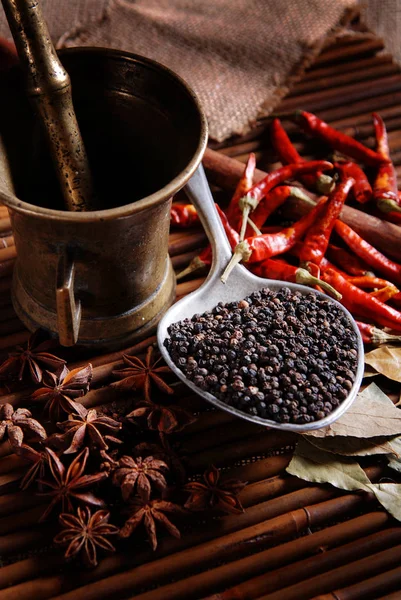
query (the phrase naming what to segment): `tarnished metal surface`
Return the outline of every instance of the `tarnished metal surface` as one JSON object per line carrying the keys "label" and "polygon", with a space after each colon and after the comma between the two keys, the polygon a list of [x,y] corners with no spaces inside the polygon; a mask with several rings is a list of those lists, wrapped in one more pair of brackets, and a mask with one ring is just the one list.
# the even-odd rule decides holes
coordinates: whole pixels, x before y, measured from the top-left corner
{"label": "tarnished metal surface", "polygon": [[41,120],[66,208],[72,211],[90,210],[96,207],[90,170],[88,160],[72,102],[70,78],[60,61],[53,46],[39,3],[35,0],[2,0],[3,5],[26,78],[27,93]]}
{"label": "tarnished metal surface", "polygon": [[[207,141],[207,126],[195,96],[179,78],[160,65],[137,56],[103,49],[72,49],[61,53],[62,60],[71,77],[76,110],[85,141],[102,210],[86,212],[72,212],[48,208],[63,205],[46,153],[46,146],[34,119],[29,103],[23,99],[16,71],[0,81],[0,129],[3,154],[0,158],[0,199],[9,207],[18,255],[13,284],[13,302],[18,315],[31,330],[40,327],[60,333],[63,344],[70,344],[76,339],[81,344],[113,347],[122,346],[151,330],[174,299],[175,280],[168,254],[168,240],[171,198],[189,179],[200,162]],[[76,320],[79,306],[81,310],[80,324]]]}

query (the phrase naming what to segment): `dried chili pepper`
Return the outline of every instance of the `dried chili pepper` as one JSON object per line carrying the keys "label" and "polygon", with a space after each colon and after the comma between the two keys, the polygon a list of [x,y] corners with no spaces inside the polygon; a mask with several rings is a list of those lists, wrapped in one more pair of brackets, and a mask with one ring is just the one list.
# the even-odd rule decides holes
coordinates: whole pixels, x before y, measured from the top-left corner
{"label": "dried chili pepper", "polygon": [[255,236],[238,243],[235,249],[232,257],[221,278],[222,282],[226,282],[228,277],[235,265],[242,261],[254,263],[287,252],[300,240],[311,225],[320,215],[329,198],[323,196],[317,205],[308,213],[293,225],[278,232],[273,234],[263,234],[260,236]]}
{"label": "dried chili pepper", "polygon": [[247,193],[233,208],[229,218],[231,224],[237,231],[241,226],[245,233],[243,222],[246,225],[247,220],[250,210],[255,210],[261,199],[265,197],[268,192],[276,186],[289,179],[293,179],[302,174],[332,169],[332,163],[325,161],[312,161],[299,164],[286,165],[275,171],[267,174],[265,178],[252,186]]}
{"label": "dried chili pepper", "polygon": [[322,279],[328,283],[338,291],[343,296],[341,301],[348,310],[355,315],[371,320],[385,327],[401,332],[401,312],[381,302],[366,292],[355,286],[333,269],[327,269],[322,274]]}
{"label": "dried chili pepper", "polygon": [[[305,163],[306,161],[301,157],[289,138],[279,119],[277,117],[272,121],[270,131],[272,144],[280,160],[283,164]],[[315,189],[320,193],[326,195],[333,189],[333,179],[325,174],[317,172],[316,175],[310,175],[306,174],[301,176],[300,179],[307,188]]]}
{"label": "dried chili pepper", "polygon": [[[306,194],[302,190],[301,188],[294,186],[277,186],[272,190],[261,200],[256,208],[252,213],[252,220],[256,227],[261,228],[270,215],[286,201],[290,197],[300,198],[304,203],[314,206],[315,202]],[[248,228],[246,232],[246,237],[252,235]]]}
{"label": "dried chili pepper", "polygon": [[401,336],[394,335],[386,332],[378,328],[371,324],[364,323],[359,321],[355,321],[361,333],[364,343],[368,343],[376,345],[391,343],[401,342]]}
{"label": "dried chili pepper", "polygon": [[362,261],[359,257],[345,249],[329,243],[326,254],[330,261],[331,261],[341,269],[350,275],[357,276],[365,276],[369,271],[369,266]]}
{"label": "dried chili pepper", "polygon": [[389,259],[362,238],[350,227],[338,219],[334,227],[336,232],[346,243],[353,251],[376,271],[383,274],[390,280],[398,284],[401,284],[401,265]]}
{"label": "dried chili pepper", "polygon": [[341,180],[345,180],[351,176],[355,181],[352,191],[354,197],[357,202],[361,204],[364,204],[372,198],[372,188],[367,177],[362,169],[355,163],[351,161],[341,161],[333,163],[340,175]]}
{"label": "dried chili pepper", "polygon": [[376,112],[372,114],[376,138],[377,147],[377,151],[380,155],[386,161],[379,165],[378,171],[373,186],[373,196],[377,206],[383,213],[393,212],[397,212],[401,213],[401,208],[398,196],[397,178],[394,166],[390,158],[389,148],[386,128],[384,122]]}
{"label": "dried chili pepper", "polygon": [[354,183],[354,179],[349,178],[338,185],[330,195],[324,210],[313,222],[307,232],[299,258],[301,263],[301,267],[308,269],[311,262],[318,268],[328,246],[331,233],[336,221],[340,214],[345,201]]}
{"label": "dried chili pepper", "polygon": [[399,292],[398,288],[394,285],[390,283],[390,284],[380,289],[374,291],[369,294],[384,303],[399,293]]}
{"label": "dried chili pepper", "polygon": [[170,211],[170,224],[182,228],[186,228],[191,226],[195,224],[199,224],[199,218],[195,207],[191,204],[172,204]]}
{"label": "dried chili pepper", "polygon": [[393,284],[384,279],[373,276],[361,276],[355,277],[345,276],[348,281],[354,285],[363,289],[383,288]]}
{"label": "dried chili pepper", "polygon": [[378,166],[382,164],[384,158],[378,153],[368,148],[353,138],[341,132],[330,126],[315,115],[305,111],[299,110],[294,112],[293,120],[309,135],[316,137],[329,144],[334,149],[360,162],[362,162],[370,166]]}
{"label": "dried chili pepper", "polygon": [[[211,266],[213,255],[211,246],[210,245],[201,251],[201,253],[193,259],[187,267],[176,276],[177,280],[181,279],[190,274],[206,266]],[[232,228],[226,215],[216,202],[215,206],[219,215],[229,242],[232,249],[234,249],[239,240],[239,235],[237,231]]]}
{"label": "dried chili pepper", "polygon": [[300,284],[312,287],[318,285],[329,294],[339,300],[341,299],[341,295],[333,288],[328,284],[315,277],[305,269],[291,265],[281,260],[270,259],[266,259],[258,264],[252,266],[252,272],[260,277],[267,278]]}
{"label": "dried chili pepper", "polygon": [[256,166],[256,158],[254,153],[250,153],[243,174],[238,183],[231,200],[227,210],[227,217],[231,225],[238,220],[238,205],[239,201],[248,191],[252,187],[255,168]]}

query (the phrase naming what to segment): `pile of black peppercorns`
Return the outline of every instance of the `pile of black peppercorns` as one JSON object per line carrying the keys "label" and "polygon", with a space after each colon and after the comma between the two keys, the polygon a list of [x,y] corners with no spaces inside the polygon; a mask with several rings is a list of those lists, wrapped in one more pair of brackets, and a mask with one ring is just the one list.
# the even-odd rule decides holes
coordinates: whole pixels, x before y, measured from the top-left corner
{"label": "pile of black peppercorns", "polygon": [[226,304],[220,303],[212,310],[171,325],[168,330],[170,337],[164,341],[173,361],[194,384],[229,405],[249,414],[283,423],[303,424],[322,419],[333,411],[347,397],[355,379],[357,364],[357,337],[346,315],[330,301],[313,293],[302,295],[285,287],[275,291],[265,289],[255,292],[243,300]]}

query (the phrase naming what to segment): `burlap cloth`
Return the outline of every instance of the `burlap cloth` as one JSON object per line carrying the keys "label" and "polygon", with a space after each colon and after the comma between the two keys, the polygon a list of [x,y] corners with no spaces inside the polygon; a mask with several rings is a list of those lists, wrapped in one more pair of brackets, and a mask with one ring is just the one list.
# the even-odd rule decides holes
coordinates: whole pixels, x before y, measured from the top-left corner
{"label": "burlap cloth", "polygon": [[[354,0],[41,0],[52,36],[58,47],[86,45],[114,47],[148,56],[170,67],[191,84],[199,96],[207,114],[211,137],[220,141],[233,134],[245,132],[256,118],[269,113],[320,49],[327,36],[338,28],[347,10],[356,4]],[[375,27],[382,22],[383,10],[396,15],[396,23],[401,25],[401,2],[397,0],[367,0],[365,12],[368,24]],[[8,35],[8,27],[1,12],[0,34]]]}

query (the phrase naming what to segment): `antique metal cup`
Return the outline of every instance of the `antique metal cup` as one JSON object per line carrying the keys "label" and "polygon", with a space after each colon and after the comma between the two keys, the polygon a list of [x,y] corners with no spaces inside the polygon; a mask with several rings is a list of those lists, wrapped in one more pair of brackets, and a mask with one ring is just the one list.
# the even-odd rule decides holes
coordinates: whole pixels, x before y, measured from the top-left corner
{"label": "antique metal cup", "polygon": [[33,331],[40,327],[58,335],[62,345],[78,344],[100,347],[121,347],[151,331],[174,299],[175,280],[168,254],[168,241],[171,198],[191,177],[201,160],[207,142],[207,123],[195,95],[181,79],[165,67],[142,57],[113,50],[93,48],[75,48],[61,52],[60,57],[71,78],[74,104],[88,154],[98,198],[98,211],[70,212],[62,210],[62,199],[39,125],[23,92],[23,83],[17,69],[0,79],[0,199],[9,209],[18,257],[14,271],[12,291],[14,308],[23,322]]}

